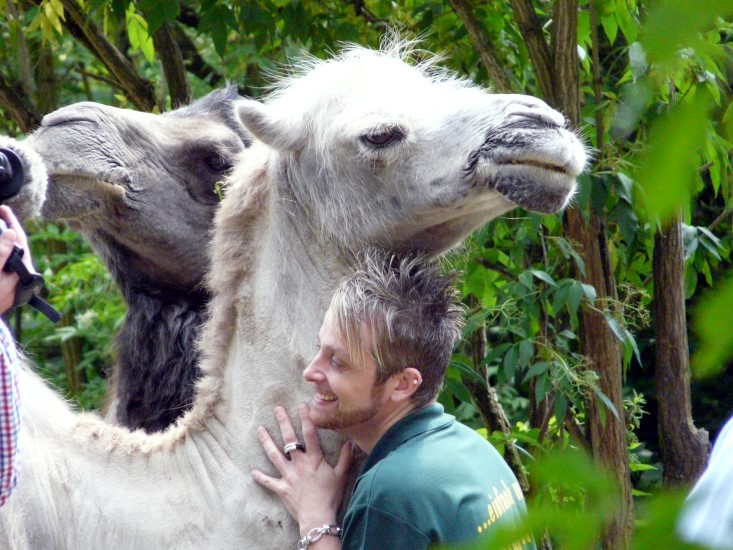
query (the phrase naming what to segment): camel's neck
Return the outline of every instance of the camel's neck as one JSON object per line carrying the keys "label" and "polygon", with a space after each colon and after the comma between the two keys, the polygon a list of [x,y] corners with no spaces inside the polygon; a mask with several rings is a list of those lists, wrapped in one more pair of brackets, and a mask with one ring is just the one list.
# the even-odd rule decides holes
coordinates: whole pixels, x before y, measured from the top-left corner
{"label": "camel's neck", "polygon": [[[299,206],[291,200],[286,188],[274,184],[272,179],[285,178],[281,167],[265,164],[258,168],[249,167],[248,174],[256,174],[229,191],[216,220],[216,233],[220,239],[236,239],[236,246],[225,247],[215,246],[213,252],[212,286],[217,289],[210,311],[211,322],[207,324],[202,340],[205,344],[204,370],[208,374],[199,389],[204,404],[208,385],[222,376],[221,402],[215,404],[215,415],[227,428],[227,432],[240,434],[236,444],[245,463],[266,466],[254,436],[258,425],[272,425],[272,409],[277,403],[293,409],[298,402],[311,400],[312,392],[302,377],[302,371],[315,353],[319,328],[335,285],[346,271],[346,263],[334,246],[323,242],[303,220]],[[245,251],[240,244],[244,242],[260,243]]]}
{"label": "camel's neck", "polygon": [[149,432],[161,431],[176,421],[179,416],[192,406],[195,394],[194,383],[200,376],[197,341],[205,316],[205,293],[200,291],[183,295],[162,296],[141,292],[128,293],[128,310],[124,324],[117,337],[117,365],[112,383],[116,421],[132,429],[142,428]]}

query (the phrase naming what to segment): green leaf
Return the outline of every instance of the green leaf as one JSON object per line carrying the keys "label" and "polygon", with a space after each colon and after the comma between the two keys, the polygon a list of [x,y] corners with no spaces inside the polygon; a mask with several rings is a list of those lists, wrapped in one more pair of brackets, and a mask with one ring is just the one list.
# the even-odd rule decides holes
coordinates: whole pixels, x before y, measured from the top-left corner
{"label": "green leaf", "polygon": [[532,279],[532,275],[530,271],[526,271],[522,273],[518,276],[519,282],[526,288],[531,291],[534,291],[535,289]]}
{"label": "green leaf", "polygon": [[596,395],[602,402],[609,411],[611,411],[617,420],[620,420],[619,415],[614,404],[610,400],[598,387],[592,386],[593,391]]}
{"label": "green leaf", "polygon": [[720,284],[703,298],[695,309],[693,315],[693,327],[699,338],[700,345],[692,357],[691,362],[693,374],[698,378],[710,376],[720,371],[733,356],[733,330],[729,330],[733,325],[733,279],[729,278]]}
{"label": "green leaf", "polygon": [[595,301],[597,296],[595,288],[591,285],[589,284],[581,283],[582,288],[584,293],[586,297],[590,302],[594,302]]}
{"label": "green leaf", "polygon": [[567,304],[569,291],[571,284],[563,284],[558,286],[558,290],[554,293],[552,305],[555,315]]}
{"label": "green leaf", "polygon": [[627,43],[632,43],[636,41],[639,30],[639,25],[629,10],[629,7],[626,0],[617,0],[616,5],[616,19],[621,30],[625,38]]}
{"label": "green leaf", "polygon": [[658,468],[653,465],[649,464],[637,463],[631,463],[630,462],[629,467],[632,472],[647,471],[653,470],[657,470]]}
{"label": "green leaf", "polygon": [[626,339],[624,327],[614,318],[611,316],[606,314],[604,317],[606,321],[612,330],[615,335],[621,343],[625,343]]}
{"label": "green leaf", "polygon": [[614,14],[609,14],[601,17],[601,23],[605,33],[608,38],[611,45],[615,42],[618,30],[618,25],[617,20]]}
{"label": "green leaf", "polygon": [[518,354],[518,346],[514,345],[509,348],[504,356],[503,361],[503,368],[506,379],[511,379],[514,375],[517,366]]}
{"label": "green leaf", "polygon": [[148,30],[151,35],[157,31],[164,23],[174,21],[178,16],[180,12],[180,4],[178,0],[138,0],[138,8],[144,13],[148,24]]}
{"label": "green leaf", "polygon": [[[641,359],[640,354],[636,340],[629,330],[624,327],[625,341],[625,346],[631,350],[636,358],[639,365],[643,365]],[[628,365],[630,361],[630,357],[627,357],[625,363]]]}
{"label": "green leaf", "polygon": [[130,40],[130,44],[133,48],[141,51],[146,59],[151,63],[154,59],[154,47],[152,39],[149,34],[147,23],[143,17],[134,11],[134,6],[131,4],[126,16],[126,23],[128,36]]}
{"label": "green leaf", "polygon": [[537,362],[529,369],[524,378],[524,382],[532,378],[542,374],[546,372],[549,367],[549,363],[542,361],[544,362]]}
{"label": "green leaf", "polygon": [[553,406],[555,416],[558,426],[562,426],[568,407],[568,402],[563,393],[558,392],[555,398]]}
{"label": "green leaf", "polygon": [[528,340],[524,339],[519,344],[519,352],[517,364],[518,366],[522,367],[527,366],[534,353],[534,343],[532,340]]}
{"label": "green leaf", "polygon": [[698,233],[695,227],[684,224],[682,224],[682,230],[684,254],[685,261],[686,260],[693,256],[699,244]]}
{"label": "green leaf", "polygon": [[640,184],[649,214],[655,219],[666,220],[689,201],[690,196],[699,158],[694,152],[703,144],[705,135],[705,123],[711,104],[711,96],[706,93],[698,93],[693,101],[681,103],[655,122],[650,131],[648,144],[641,156],[635,178]]}
{"label": "green leaf", "polygon": [[578,310],[585,290],[582,283],[576,280],[571,284],[568,290],[568,309],[571,314],[576,314]]}
{"label": "green leaf", "polygon": [[550,378],[546,375],[540,375],[537,379],[535,386],[535,398],[537,402],[542,401],[546,396],[549,390],[550,384]]}
{"label": "green leaf", "polygon": [[689,1],[668,0],[655,3],[649,13],[644,25],[642,41],[648,54],[651,63],[657,63],[663,71],[667,70],[675,61],[681,47],[704,47],[701,32],[710,28],[714,25],[716,18],[725,18],[733,15],[733,3],[728,0],[701,0]]}
{"label": "green leaf", "polygon": [[557,285],[552,277],[546,272],[541,270],[532,269],[528,271],[533,275],[533,276],[550,285],[556,287]]}
{"label": "green leaf", "polygon": [[648,63],[646,58],[646,54],[641,44],[637,42],[633,42],[629,48],[629,64],[633,77],[635,81],[647,74],[648,68]]}
{"label": "green leaf", "polygon": [[444,381],[445,388],[452,394],[460,400],[464,402],[470,403],[472,399],[470,392],[465,385],[461,382],[454,379],[449,379],[445,378]]}

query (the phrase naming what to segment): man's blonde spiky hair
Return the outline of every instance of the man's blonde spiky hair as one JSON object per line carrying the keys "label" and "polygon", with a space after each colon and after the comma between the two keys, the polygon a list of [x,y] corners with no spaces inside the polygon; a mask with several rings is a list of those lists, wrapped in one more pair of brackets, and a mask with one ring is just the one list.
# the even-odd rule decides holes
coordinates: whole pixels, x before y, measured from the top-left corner
{"label": "man's blonde spiky hair", "polygon": [[421,372],[423,382],[413,397],[419,407],[437,397],[456,341],[460,336],[463,323],[463,309],[458,300],[458,294],[453,285],[456,276],[444,274],[438,264],[420,255],[403,256],[372,250],[362,256],[359,269],[339,284],[331,302],[331,310],[335,329],[355,363],[363,365],[368,355],[378,364],[377,383],[382,384],[391,376],[411,366]]}

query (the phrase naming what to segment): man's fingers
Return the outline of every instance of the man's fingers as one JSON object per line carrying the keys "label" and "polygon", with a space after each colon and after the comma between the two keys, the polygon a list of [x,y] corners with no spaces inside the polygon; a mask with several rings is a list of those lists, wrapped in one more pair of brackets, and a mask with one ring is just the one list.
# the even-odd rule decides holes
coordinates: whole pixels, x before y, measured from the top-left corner
{"label": "man's fingers", "polygon": [[0,237],[0,259],[3,265],[12,252],[14,245],[16,241],[16,234],[14,230],[8,228]]}
{"label": "man's fingers", "polygon": [[320,444],[315,426],[310,418],[310,412],[309,408],[306,404],[302,403],[298,406],[302,426],[304,442],[309,455],[312,451],[314,457],[322,455]]}
{"label": "man's fingers", "polygon": [[336,475],[340,477],[345,475],[348,471],[353,460],[353,450],[354,450],[352,441],[348,440],[342,446],[337,463],[334,468]]}
{"label": "man's fingers", "polygon": [[287,461],[284,455],[274,442],[264,426],[257,429],[257,437],[263,449],[272,463],[282,475],[284,465]]}
{"label": "man's fingers", "polygon": [[258,470],[254,469],[251,473],[252,477],[258,484],[271,491],[279,495],[281,495],[284,491],[284,485],[281,479],[271,477]]}
{"label": "man's fingers", "polygon": [[275,417],[279,425],[283,440],[284,445],[295,443],[299,443],[299,440],[291,423],[290,418],[286,410],[283,407],[277,406],[274,411]]}

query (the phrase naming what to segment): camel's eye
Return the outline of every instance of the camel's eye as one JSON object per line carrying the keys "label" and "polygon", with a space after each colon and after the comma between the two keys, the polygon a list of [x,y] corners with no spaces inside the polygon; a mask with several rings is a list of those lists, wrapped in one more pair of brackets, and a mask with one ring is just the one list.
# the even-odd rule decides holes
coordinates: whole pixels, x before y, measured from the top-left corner
{"label": "camel's eye", "polygon": [[403,132],[397,128],[387,127],[382,127],[373,130],[363,135],[362,140],[372,147],[384,147],[403,138],[404,136]]}
{"label": "camel's eye", "polygon": [[223,172],[227,171],[231,168],[231,164],[227,160],[226,158],[218,154],[214,154],[206,157],[205,161],[209,167],[214,171],[219,172]]}

